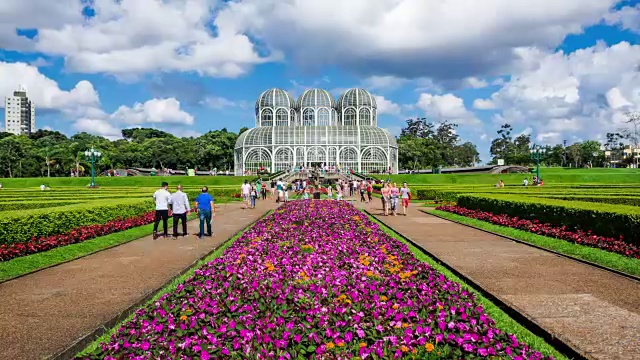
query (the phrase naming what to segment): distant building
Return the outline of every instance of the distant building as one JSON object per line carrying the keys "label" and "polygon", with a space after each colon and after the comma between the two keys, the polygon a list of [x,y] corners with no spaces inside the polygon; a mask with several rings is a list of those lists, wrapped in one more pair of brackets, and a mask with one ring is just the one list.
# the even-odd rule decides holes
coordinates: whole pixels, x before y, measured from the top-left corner
{"label": "distant building", "polygon": [[611,167],[628,167],[638,168],[638,164],[640,159],[640,148],[632,145],[626,145],[623,149],[615,151],[609,150],[605,151],[605,158],[609,163]]}
{"label": "distant building", "polygon": [[274,88],[263,92],[256,101],[255,112],[255,127],[246,131],[239,136],[235,146],[235,174],[240,175],[258,172],[261,168],[272,172],[288,171],[298,166],[310,167],[333,166],[339,167],[345,171],[350,170],[367,173],[375,173],[398,172],[398,147],[395,137],[385,130],[378,127],[376,98],[364,89],[348,89],[336,101],[328,91],[320,89],[310,89],[305,91],[297,101],[286,91]]}
{"label": "distant building", "polygon": [[18,90],[14,91],[13,96],[5,97],[5,131],[17,135],[28,135],[35,132],[35,106],[27,96],[27,91],[22,85]]}

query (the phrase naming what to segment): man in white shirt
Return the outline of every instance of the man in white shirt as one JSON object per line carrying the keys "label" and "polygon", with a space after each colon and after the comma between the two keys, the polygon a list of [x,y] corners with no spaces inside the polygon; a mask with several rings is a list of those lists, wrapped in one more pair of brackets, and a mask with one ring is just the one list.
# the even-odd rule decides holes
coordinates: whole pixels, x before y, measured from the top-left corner
{"label": "man in white shirt", "polygon": [[167,221],[168,223],[168,207],[171,195],[168,191],[168,182],[162,182],[161,188],[156,191],[153,196],[156,206],[154,227],[153,230],[153,236],[154,240],[158,238],[157,230],[159,222],[162,218],[163,224],[163,234],[166,238],[168,234]]}
{"label": "man in white shirt", "polygon": [[190,207],[187,194],[182,191],[184,186],[178,184],[177,191],[171,195],[169,202],[172,206],[173,220],[173,239],[177,238],[178,234],[177,232],[178,226],[178,222],[181,221],[182,223],[182,235],[184,236],[188,235],[187,230],[187,214],[191,211]]}
{"label": "man in white shirt", "polygon": [[248,208],[249,206],[250,196],[251,186],[246,179],[244,183],[241,187],[242,196],[245,203],[245,208]]}

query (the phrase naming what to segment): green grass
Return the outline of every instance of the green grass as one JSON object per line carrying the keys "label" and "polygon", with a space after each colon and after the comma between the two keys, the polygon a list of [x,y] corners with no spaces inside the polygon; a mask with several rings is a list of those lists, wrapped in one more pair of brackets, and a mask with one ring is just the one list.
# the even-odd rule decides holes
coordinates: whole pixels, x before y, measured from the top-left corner
{"label": "green grass", "polygon": [[[96,177],[96,184],[102,188],[107,187],[135,186],[136,187],[153,187],[158,188],[163,181],[168,182],[171,187],[178,184],[194,186],[198,186],[235,185],[240,186],[244,180],[252,180],[256,177],[227,176],[140,176],[131,176],[127,177]],[[86,187],[90,182],[90,177],[81,177],[77,178],[65,177],[57,178],[4,178],[0,179],[4,189],[21,188],[39,188],[43,184],[50,186],[53,189],[61,187]]]}
{"label": "green grass", "polygon": [[[574,169],[552,168],[541,168],[541,176],[545,182],[545,186],[556,184],[640,184],[640,169]],[[490,174],[483,173],[479,174],[403,174],[391,175],[391,181],[400,184],[407,181],[411,185],[494,185],[501,179],[507,184],[521,184],[524,178],[528,177],[530,181],[534,174]],[[387,175],[376,175],[376,177],[385,180],[390,176]]]}
{"label": "green grass", "polygon": [[[194,275],[196,269],[200,268],[203,265],[221,256],[225,250],[229,247],[248,229],[249,229],[253,224],[239,232],[220,246],[212,253],[199,261],[190,269],[184,274],[173,280],[154,295],[152,299],[147,302],[143,307],[157,300],[163,295],[174,291],[178,285],[185,282],[186,280]],[[132,313],[125,319],[109,330],[104,334],[96,339],[83,350],[76,355],[76,357],[86,356],[101,348],[100,344],[104,342],[108,342],[111,336],[125,323],[133,319],[134,314]],[[269,215],[273,211],[270,211],[265,214],[263,218]]]}
{"label": "green grass", "polygon": [[[148,224],[123,231],[99,237],[79,243],[69,245],[56,248],[43,252],[17,258],[4,262],[0,262],[0,282],[9,280],[22,275],[41,269],[83,257],[104,249],[126,243],[152,234],[153,230],[153,224]],[[168,227],[171,228],[173,221],[169,219]],[[189,216],[189,220],[193,219],[197,215],[193,214]]]}
{"label": "green grass", "polygon": [[640,276],[640,260],[599,249],[576,244],[562,240],[535,234],[524,231],[496,225],[486,222],[438,210],[431,210],[427,213],[432,213],[447,219],[506,236],[510,237],[570,256],[591,262],[617,270],[636,276]]}
{"label": "green grass", "polygon": [[447,278],[460,284],[466,290],[472,293],[475,297],[477,302],[482,305],[485,312],[496,322],[496,326],[502,330],[516,335],[519,341],[525,342],[532,348],[548,356],[552,356],[556,359],[569,359],[544,340],[531,332],[504,312],[501,309],[479,293],[472,287],[468,285],[461,279],[455,275],[445,267],[439,264],[433,259],[405,240],[399,234],[383,224],[372,216],[368,215],[370,220],[380,225],[384,232],[390,236],[407,245],[417,259],[428,264],[441,273]]}

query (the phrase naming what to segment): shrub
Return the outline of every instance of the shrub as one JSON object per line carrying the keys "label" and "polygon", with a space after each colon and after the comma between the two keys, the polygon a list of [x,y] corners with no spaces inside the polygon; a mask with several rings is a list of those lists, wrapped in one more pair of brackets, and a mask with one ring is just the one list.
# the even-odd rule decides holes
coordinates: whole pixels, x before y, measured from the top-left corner
{"label": "shrub", "polygon": [[79,227],[96,224],[102,224],[117,218],[127,218],[142,214],[154,208],[150,196],[149,199],[104,200],[66,206],[22,211],[6,211],[0,219],[0,244],[6,244],[29,241],[33,238],[61,234]]}
{"label": "shrub", "polygon": [[440,210],[506,227],[517,229],[545,236],[552,237],[577,244],[601,249],[607,251],[634,258],[640,259],[640,247],[625,242],[621,239],[606,237],[593,234],[579,230],[575,231],[568,230],[564,227],[560,227],[533,220],[522,219],[502,214],[498,215],[483,211],[477,210],[471,210],[458,206],[441,206],[435,209]]}
{"label": "shrub", "polygon": [[115,219],[104,224],[89,225],[80,227],[66,233],[38,238],[33,238],[29,241],[24,243],[18,243],[4,244],[0,245],[0,261],[7,261],[15,258],[49,250],[59,247],[81,242],[98,237],[140,226],[152,223],[155,217],[155,212],[151,211],[144,214],[129,218],[123,219]]}
{"label": "shrub", "polygon": [[487,211],[496,214],[504,214],[514,217],[532,220],[538,220],[542,222],[560,226],[566,226],[571,230],[591,231],[596,234],[609,237],[622,237],[625,242],[635,245],[640,244],[640,209],[636,207],[620,205],[607,205],[592,203],[538,198],[534,199],[508,195],[490,195],[485,196],[473,195],[460,195],[457,200],[458,205],[467,209]]}

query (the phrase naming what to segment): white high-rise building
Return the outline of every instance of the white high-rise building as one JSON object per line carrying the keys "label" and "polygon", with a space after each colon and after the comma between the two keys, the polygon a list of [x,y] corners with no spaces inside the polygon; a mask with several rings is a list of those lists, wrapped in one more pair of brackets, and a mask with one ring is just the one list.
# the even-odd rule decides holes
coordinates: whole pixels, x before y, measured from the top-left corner
{"label": "white high-rise building", "polygon": [[28,135],[35,132],[35,106],[27,96],[27,91],[22,85],[18,90],[14,91],[13,96],[5,97],[5,131],[17,135]]}

